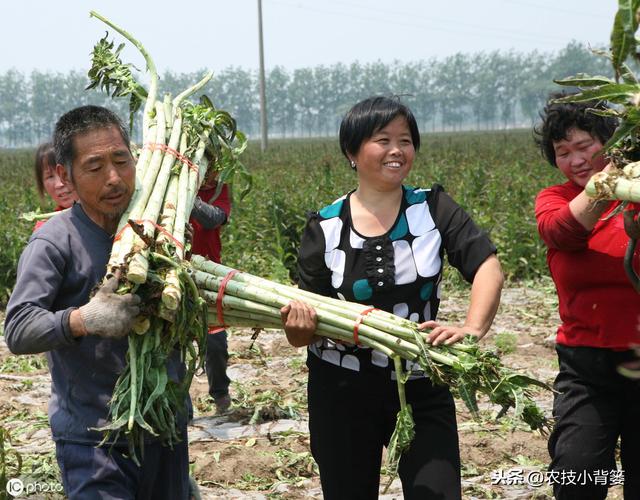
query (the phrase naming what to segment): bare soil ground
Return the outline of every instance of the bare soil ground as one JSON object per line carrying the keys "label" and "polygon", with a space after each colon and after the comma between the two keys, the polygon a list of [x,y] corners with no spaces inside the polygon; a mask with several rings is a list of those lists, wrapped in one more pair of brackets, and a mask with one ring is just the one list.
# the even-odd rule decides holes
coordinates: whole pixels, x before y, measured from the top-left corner
{"label": "bare soil ground", "polygon": [[[218,416],[207,392],[206,374],[196,375],[191,390],[196,416],[189,429],[191,472],[199,484],[203,499],[299,499],[322,498],[317,471],[309,450],[306,407],[304,350],[291,348],[280,331],[261,332],[254,341],[251,331],[231,330],[229,339],[233,405],[228,413]],[[461,450],[464,499],[552,499],[549,484],[533,485],[525,481],[530,472],[544,471],[548,462],[545,437],[506,417],[496,422],[496,409],[484,403],[481,422],[473,420],[462,402],[457,401]],[[22,455],[22,477],[54,485],[59,482],[46,416],[49,381],[48,373],[40,356],[12,356],[0,340],[0,425],[11,434],[13,447]],[[537,284],[533,287],[505,288],[501,306],[492,330],[483,341],[487,347],[499,347],[504,351],[503,362],[510,367],[522,371],[551,384],[558,366],[550,337],[558,323],[555,293],[549,284]],[[467,301],[465,296],[453,296],[442,302],[440,317],[441,322],[459,321],[465,313]],[[540,390],[535,399],[550,417],[552,394]],[[402,499],[400,483],[396,479],[380,498]],[[621,488],[610,489],[609,499],[622,499]],[[30,498],[57,498],[53,493],[33,494]],[[383,486],[389,478],[383,474]]]}

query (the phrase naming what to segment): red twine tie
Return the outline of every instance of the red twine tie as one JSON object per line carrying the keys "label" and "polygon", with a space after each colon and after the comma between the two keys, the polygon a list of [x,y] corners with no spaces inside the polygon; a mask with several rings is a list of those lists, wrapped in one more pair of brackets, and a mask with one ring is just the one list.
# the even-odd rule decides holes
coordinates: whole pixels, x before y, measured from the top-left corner
{"label": "red twine tie", "polygon": [[200,185],[199,168],[194,164],[185,156],[178,151],[164,144],[158,143],[146,143],[143,147],[153,151],[157,149],[161,150],[174,156],[177,160],[186,165],[197,174],[198,186]]}
{"label": "red twine tie", "polygon": [[223,306],[222,301],[227,284],[230,280],[237,272],[236,270],[231,270],[222,280],[220,284],[216,299],[216,309],[218,322],[220,327],[224,327]]}
{"label": "red twine tie", "polygon": [[353,339],[355,345],[359,345],[359,336],[358,338],[359,327],[364,317],[373,311],[380,310],[374,307],[370,307],[360,312],[357,317],[355,323],[353,331]]}
{"label": "red twine tie", "polygon": [[[184,250],[184,245],[180,242],[168,231],[163,227],[159,225],[155,222],[151,220],[148,219],[144,220],[138,220],[132,221],[137,224],[141,224],[148,223],[152,224],[157,231],[163,234],[169,238],[173,242],[177,248]],[[114,237],[114,243],[122,237],[124,230],[131,226],[128,222]]]}

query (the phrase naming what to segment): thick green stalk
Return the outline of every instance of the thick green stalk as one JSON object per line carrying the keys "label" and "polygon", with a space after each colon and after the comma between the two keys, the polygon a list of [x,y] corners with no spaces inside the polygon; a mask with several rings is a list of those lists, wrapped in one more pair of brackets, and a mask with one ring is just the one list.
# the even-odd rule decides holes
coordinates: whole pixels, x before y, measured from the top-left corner
{"label": "thick green stalk", "polygon": [[[227,303],[240,307],[256,302],[270,307],[273,317],[280,317],[279,308],[289,303],[289,298],[284,298],[272,293],[247,284],[236,283],[232,280],[227,282],[223,302],[231,296],[246,299],[240,306],[230,298]],[[396,351],[403,353],[404,358],[415,361],[420,351],[414,344],[364,324],[359,324],[359,337],[367,337]],[[325,323],[341,329],[349,335],[349,339],[353,343],[356,319],[337,315],[317,307],[316,311],[319,323]],[[220,283],[220,278],[211,278],[207,274],[200,271],[195,271],[192,276],[198,286],[217,289]],[[211,293],[201,289],[201,293],[207,302],[215,304],[217,297],[217,293]]]}
{"label": "thick green stalk", "polygon": [[[136,165],[136,180],[135,189],[125,213],[121,216],[116,233],[122,235],[121,233],[126,226],[133,210],[142,194],[144,187],[144,173],[151,161],[152,153],[148,147],[143,147],[138,158]],[[115,240],[111,250],[110,263],[107,268],[112,269],[115,265],[124,261],[124,257],[121,252],[122,244],[122,237],[117,240]],[[152,135],[156,133],[157,121],[155,118],[150,125],[149,133]]]}
{"label": "thick green stalk", "polygon": [[[144,211],[142,218],[143,220],[144,232],[147,237],[152,238],[156,230],[154,224],[158,219],[172,169],[176,159],[172,154],[165,154],[163,161],[155,181],[154,187]],[[134,243],[134,249],[136,252],[130,260],[127,274],[127,278],[130,282],[140,284],[146,281],[148,269],[148,257],[149,249],[140,237],[136,237]],[[179,144],[181,133],[182,118],[180,109],[177,108],[169,143],[169,147],[175,150]]]}
{"label": "thick green stalk", "polygon": [[406,400],[405,389],[406,375],[403,370],[401,360],[395,355],[393,359],[395,367],[396,377],[399,397],[400,409],[397,415],[396,424],[387,449],[387,468],[389,469],[391,478],[385,489],[385,493],[394,478],[397,474],[399,463],[402,453],[409,448],[415,435],[414,427],[414,423],[411,406],[407,404]]}
{"label": "thick green stalk", "polygon": [[137,379],[137,361],[135,340],[135,336],[129,334],[128,338],[129,350],[129,361],[131,396],[129,409],[128,428],[130,432],[133,428],[138,394]]}
{"label": "thick green stalk", "polygon": [[630,179],[634,179],[640,177],[640,162],[635,162],[627,165],[623,168],[623,172],[626,177]]}
{"label": "thick green stalk", "polygon": [[[415,338],[416,331],[412,331],[410,335],[400,337],[393,325],[385,325],[381,318],[375,321],[379,328],[366,322],[367,316],[364,316],[359,328],[360,336],[368,336],[396,351],[402,352],[405,359],[415,361],[421,354],[429,356],[433,360],[448,366],[454,366],[456,359],[455,351],[469,352],[473,347],[457,343],[451,346],[432,348],[428,344],[419,345]],[[249,283],[253,282],[261,284],[269,281],[260,279],[252,281],[246,278],[252,276],[245,273],[238,273],[226,284],[226,293],[247,299],[243,304],[252,304],[256,302],[274,307],[281,307],[293,299],[302,299],[309,303],[308,296],[303,299],[291,293],[286,297],[279,296],[270,290],[256,287]],[[353,340],[353,329],[359,312],[355,312],[351,309],[339,310],[327,308],[324,299],[328,299],[328,303],[332,303],[333,299],[313,294],[316,299],[313,304],[320,320],[331,324],[349,333],[349,339]],[[192,274],[197,285],[201,287],[201,293],[209,303],[215,303],[216,293],[207,294],[205,289],[211,289],[217,291],[222,279],[202,271],[194,271]],[[191,256],[197,267],[212,269],[210,265],[203,265],[201,256]],[[234,280],[238,274],[243,275],[244,279],[240,284]],[[213,263],[219,269],[230,269],[220,265]],[[235,302],[231,307],[242,308]],[[345,304],[349,303],[342,301],[334,301]],[[277,290],[284,290],[284,285]],[[290,288],[295,293],[298,289]],[[226,294],[222,302],[228,298]]]}
{"label": "thick green stalk", "polygon": [[[527,388],[533,386],[550,389],[547,385],[523,374],[513,372],[501,365],[495,353],[480,351],[475,343],[457,343],[451,346],[434,347],[425,342],[423,335],[414,328],[410,328],[412,339],[406,339],[365,324],[363,319],[359,326],[359,343],[387,354],[398,364],[400,358],[419,363],[434,382],[450,384],[472,411],[477,408],[475,401],[476,393],[481,392],[489,397],[490,401],[505,408],[514,407],[517,415],[533,429],[544,429],[548,427],[548,421],[532,399]],[[280,308],[289,303],[292,298],[299,298],[308,303],[310,298],[315,300],[318,322],[316,334],[352,343],[357,318],[361,315],[362,305],[345,303],[343,308],[333,308],[334,300],[305,292],[297,296],[284,285],[273,284],[245,273],[238,273],[226,282],[225,294],[222,300],[224,323],[238,326],[279,327]],[[221,322],[214,307],[222,281],[232,269],[208,261],[196,255],[192,257],[193,268],[189,271],[209,306],[208,320],[215,324]],[[411,429],[411,414],[409,405],[405,405],[398,414],[398,429]],[[403,449],[403,443],[411,442],[403,431],[394,437],[395,449]],[[403,325],[404,320],[398,321],[389,318],[389,322],[394,326]],[[397,368],[396,372],[403,383],[406,374]],[[376,319],[382,322],[386,315],[381,315]]]}
{"label": "thick green stalk", "polygon": [[[369,307],[363,305],[339,300],[329,297],[320,296],[311,292],[305,291],[289,286],[280,284],[242,272],[237,272],[231,280],[253,285],[294,300],[301,300],[316,308],[320,306],[345,317],[347,311],[352,314],[347,316],[354,318]],[[417,324],[382,310],[374,310],[362,317],[362,324],[381,330],[409,341],[414,341]],[[194,267],[215,276],[226,276],[233,268],[209,261],[200,256],[193,255],[191,261]]]}
{"label": "thick green stalk", "polygon": [[[180,173],[175,182],[175,202],[174,219],[170,227],[165,228],[173,237],[173,242],[176,259],[182,260],[184,256],[184,249],[185,239],[184,237],[185,227],[188,221],[188,214],[185,213],[185,206],[187,195],[188,166],[183,161],[180,165]],[[182,298],[182,294],[179,280],[176,269],[172,269],[167,273],[166,280],[167,284],[163,290],[161,299],[164,306],[171,311],[176,311]],[[187,147],[187,134],[182,133],[180,153],[185,155]],[[165,240],[169,241],[169,238],[165,236]]]}
{"label": "thick green stalk", "polygon": [[628,178],[616,172],[611,174],[600,172],[593,175],[585,187],[586,193],[591,197],[599,200],[603,199],[632,201],[633,202],[640,202],[640,179],[636,178]]}
{"label": "thick green stalk", "polygon": [[[265,328],[282,329],[282,325],[281,321],[273,316],[262,314],[258,312],[252,312],[237,310],[230,310],[224,312],[224,320],[225,326],[233,326],[245,328]],[[352,334],[345,331],[332,325],[319,322],[317,333],[322,336],[347,342],[352,341]],[[361,337],[361,344],[367,347],[377,350],[391,357],[397,354],[394,351],[385,345],[367,337]],[[209,325],[220,325],[215,310],[210,309],[208,315]]]}
{"label": "thick green stalk", "polygon": [[[161,298],[162,304],[165,307],[170,311],[174,312],[178,310],[182,296],[180,281],[178,273],[175,269],[172,269],[167,272],[165,279],[166,284],[162,292]],[[166,320],[171,316],[167,316]]]}
{"label": "thick green stalk", "polygon": [[[231,294],[242,283],[246,285],[245,294],[249,293],[260,302],[264,302],[266,298],[278,295],[282,295],[276,303],[281,306],[287,304],[290,298],[302,300],[328,313],[345,318],[354,323],[362,309],[361,305],[322,296],[284,285],[276,284],[264,279],[255,277],[246,273],[236,273],[227,284],[227,289]],[[372,314],[363,316],[360,329],[365,334],[370,331],[385,333],[394,337],[392,342],[411,353],[418,353],[423,351],[433,359],[448,366],[453,366],[456,360],[455,351],[469,352],[473,350],[474,346],[457,343],[450,346],[444,346],[434,349],[427,344],[419,345],[416,340],[415,335],[424,335],[414,329],[397,328],[403,323],[394,321],[395,317],[403,321],[403,319],[380,310],[380,315],[369,318]],[[204,270],[193,272],[194,278],[201,288],[217,290],[220,283],[220,276],[224,276],[233,269],[228,267],[209,261],[198,255],[193,255],[191,261],[195,268]],[[347,306],[343,308],[335,307],[341,305]],[[255,291],[254,286],[261,289]],[[214,271],[217,275],[209,274]],[[352,325],[349,330],[354,330]]]}
{"label": "thick green stalk", "polygon": [[163,102],[158,101],[156,104],[156,117],[157,123],[155,136],[149,138],[149,142],[144,145],[152,150],[152,156],[148,168],[146,169],[143,184],[143,193],[142,204],[140,214],[141,215],[145,208],[152,191],[155,181],[163,161],[165,154],[163,150],[155,146],[164,146],[166,143],[166,130],[167,126],[172,126],[174,116],[165,114]]}
{"label": "thick green stalk", "polygon": [[[188,191],[189,167],[185,163],[181,163],[178,185],[178,192],[175,224],[173,232],[174,239],[179,243],[176,246],[176,254],[179,259],[184,259],[185,228],[189,220],[192,207],[187,205],[189,195]],[[181,146],[180,153],[184,155],[187,149],[187,137],[184,133]]]}
{"label": "thick green stalk", "polygon": [[172,130],[172,125],[173,117],[175,117],[174,109],[171,100],[171,96],[168,92],[164,96],[162,103],[165,114],[168,117],[172,117],[172,120],[169,120],[167,124],[166,123],[165,134],[163,144],[169,140]]}
{"label": "thick green stalk", "polygon": [[[143,214],[146,236],[154,236],[155,228],[149,221],[155,222],[158,220],[167,189],[168,182],[171,176],[172,170],[177,158],[171,154],[165,154],[162,161],[160,168],[155,177],[155,181]],[[174,116],[171,135],[169,140],[168,147],[174,150],[178,148],[182,131],[182,117],[179,109]]]}
{"label": "thick green stalk", "polygon": [[[154,149],[151,155],[148,166],[145,170],[145,177],[138,195],[130,202],[127,212],[120,218],[118,233],[120,238],[116,249],[112,251],[108,265],[108,272],[113,273],[118,268],[123,265],[126,258],[132,251],[132,247],[134,243],[136,235],[132,228],[127,225],[130,218],[136,221],[141,218],[152,190],[153,184],[148,180],[155,177],[163,159],[164,153],[161,149]],[[162,104],[158,102],[156,105],[156,144],[159,140],[164,145],[164,139],[165,117]],[[146,147],[151,147],[149,143]]]}
{"label": "thick green stalk", "polygon": [[156,244],[159,248],[164,244],[170,242],[171,240],[169,236],[173,233],[174,225],[176,218],[176,211],[178,203],[178,181],[179,179],[177,175],[172,175],[169,181],[158,224],[168,233],[162,232],[158,232],[156,239]]}
{"label": "thick green stalk", "polygon": [[[136,166],[136,187],[138,191],[141,191],[144,179],[145,172],[151,160],[152,152],[150,148],[144,143],[142,143],[139,157]],[[149,137],[155,137],[157,132],[157,120],[155,115],[149,126],[149,129],[146,134]]]}
{"label": "thick green stalk", "polygon": [[19,218],[28,222],[31,222],[43,220],[47,220],[54,216],[58,215],[64,212],[66,212],[71,208],[67,208],[62,210],[53,212],[43,213],[38,212],[34,211],[22,213]]}
{"label": "thick green stalk", "polygon": [[211,79],[213,75],[213,71],[208,71],[200,80],[190,87],[186,89],[175,97],[172,103],[174,111],[178,107],[179,107],[182,101],[196,92],[202,89]]}
{"label": "thick green stalk", "polygon": [[[197,171],[190,169],[186,172],[186,178],[181,183],[179,202],[181,199],[184,204],[184,209],[180,208],[178,212],[179,217],[184,217],[184,223],[175,224],[179,234],[174,234],[179,241],[184,242],[184,227],[188,221],[192,209],[196,194],[204,178],[207,166],[207,162],[203,159],[206,143],[200,138],[196,147],[196,151],[192,160],[192,164],[198,167]],[[213,71],[208,71],[202,79],[175,97],[172,102],[172,108],[175,113],[185,99],[205,86],[213,76]],[[184,135],[184,144],[181,144],[180,153],[184,155],[193,145],[188,143],[186,132]],[[186,197],[182,200],[182,193],[187,193]],[[181,254],[179,258],[184,258]]]}
{"label": "thick green stalk", "polygon": [[188,186],[188,199],[186,204],[187,210],[191,210],[193,207],[197,193],[205,177],[208,166],[208,162],[204,155],[206,144],[204,140],[199,139],[192,163],[198,167],[197,171],[194,169],[189,169]]}
{"label": "thick green stalk", "polygon": [[[350,324],[352,329],[361,312],[350,309],[334,307],[331,300],[320,295],[300,297],[295,292],[300,291],[291,287],[285,295],[279,292],[284,291],[284,287],[261,287],[265,283],[258,280],[254,281],[255,285],[250,283],[246,280],[238,281],[231,279],[226,285],[229,292],[235,295],[243,294],[247,297],[263,303],[268,301],[270,305],[284,306],[292,299],[304,300],[315,308],[319,315],[330,315],[334,323],[340,321],[346,329]],[[407,349],[411,343],[411,350],[415,341],[415,331],[406,331],[392,324],[388,324],[377,318],[371,318],[367,322],[367,316],[363,316],[361,320],[360,331],[365,332],[369,331],[393,335],[395,343]],[[208,289],[217,290],[222,279],[202,271],[194,271],[194,278],[197,284]]]}

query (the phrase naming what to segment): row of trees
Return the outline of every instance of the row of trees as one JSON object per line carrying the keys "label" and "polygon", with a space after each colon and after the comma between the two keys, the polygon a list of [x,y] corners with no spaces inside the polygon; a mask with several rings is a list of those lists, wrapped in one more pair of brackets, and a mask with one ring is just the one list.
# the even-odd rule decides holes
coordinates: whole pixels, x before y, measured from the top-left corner
{"label": "row of trees", "polygon": [[[269,134],[274,137],[335,135],[344,112],[358,100],[373,94],[399,94],[414,112],[422,131],[507,128],[529,126],[535,121],[549,91],[558,88],[552,80],[582,72],[605,75],[611,74],[609,61],[593,54],[589,48],[573,41],[562,50],[554,54],[505,52],[457,54],[441,59],[432,59],[410,63],[358,63],[302,68],[289,71],[281,67],[273,67],[266,76]],[[67,110],[86,103],[107,105],[127,117],[127,100],[115,101],[99,91],[84,91],[88,81],[84,73],[73,71],[66,74],[35,71],[28,75],[10,69],[0,76],[0,147],[31,146],[49,137],[56,119]],[[230,67],[216,74],[205,91],[217,106],[227,110],[237,119],[240,128],[252,137],[260,133],[258,80],[256,71]],[[203,70],[190,73],[165,73],[160,80],[161,88],[175,95],[205,74]]]}

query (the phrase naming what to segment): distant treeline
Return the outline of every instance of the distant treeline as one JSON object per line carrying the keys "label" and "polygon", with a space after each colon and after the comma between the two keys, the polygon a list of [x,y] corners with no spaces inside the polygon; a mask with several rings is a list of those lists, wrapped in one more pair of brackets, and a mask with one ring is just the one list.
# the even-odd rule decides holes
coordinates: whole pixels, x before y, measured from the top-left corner
{"label": "distant treeline", "polygon": [[[432,59],[411,63],[358,63],[302,68],[289,71],[275,66],[266,75],[268,121],[269,135],[273,137],[300,137],[335,135],[342,117],[346,110],[357,101],[373,94],[399,94],[415,113],[422,132],[467,129],[493,129],[529,126],[535,121],[548,93],[559,88],[552,80],[580,73],[611,75],[610,64],[606,58],[594,55],[588,47],[573,41],[556,54],[505,52],[457,54],[441,59]],[[57,118],[64,112],[76,106],[89,103],[105,105],[115,110],[127,121],[128,100],[114,100],[99,91],[85,91],[88,81],[84,73],[73,71],[66,74],[34,71],[29,76],[12,69],[0,75],[0,147],[31,146],[47,139]],[[237,119],[239,128],[254,138],[260,133],[258,78],[257,71],[231,67],[216,74],[204,91],[219,108],[226,109]],[[164,73],[160,80],[161,91],[176,95],[203,76],[204,70],[191,73]]]}

